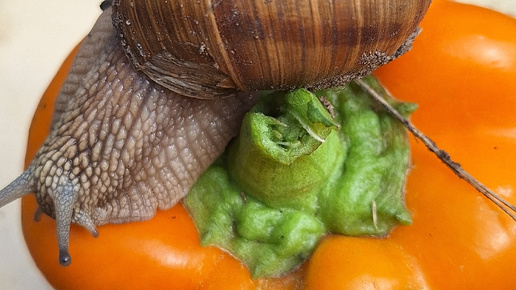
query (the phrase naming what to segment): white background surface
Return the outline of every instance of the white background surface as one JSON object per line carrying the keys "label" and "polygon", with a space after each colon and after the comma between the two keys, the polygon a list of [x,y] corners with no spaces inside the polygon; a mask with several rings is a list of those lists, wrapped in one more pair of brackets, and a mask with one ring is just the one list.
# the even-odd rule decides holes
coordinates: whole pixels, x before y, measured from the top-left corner
{"label": "white background surface", "polygon": [[[87,33],[100,13],[99,5],[102,0],[47,0],[43,1],[25,0],[10,1],[0,0],[0,189],[22,173],[28,128],[34,111],[43,92],[67,54]],[[0,289],[50,289],[34,265],[27,251],[21,234],[20,217],[20,204],[15,202],[0,209]],[[464,0],[460,2],[487,3],[505,11],[512,11],[516,16],[516,0]]]}

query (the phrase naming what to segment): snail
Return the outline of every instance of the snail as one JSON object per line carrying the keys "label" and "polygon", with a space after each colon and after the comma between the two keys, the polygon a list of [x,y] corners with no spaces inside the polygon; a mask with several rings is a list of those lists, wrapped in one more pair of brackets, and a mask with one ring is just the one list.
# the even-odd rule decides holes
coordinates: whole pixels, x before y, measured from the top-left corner
{"label": "snail", "polygon": [[50,134],[27,170],[0,192],[0,207],[26,194],[34,192],[39,205],[36,218],[43,213],[56,219],[60,263],[67,266],[71,261],[68,246],[70,223],[76,223],[84,227],[94,236],[98,235],[97,226],[109,223],[123,223],[151,219],[158,209],[169,209],[183,198],[200,175],[223,151],[229,140],[237,134],[241,119],[257,100],[257,90],[285,90],[301,87],[316,89],[341,86],[352,80],[366,75],[409,50],[414,37],[419,33],[418,26],[432,0],[355,0],[315,1],[301,0],[227,1],[196,1],[116,0],[103,2],[102,7],[104,11],[82,44],[65,83],[56,101]]}

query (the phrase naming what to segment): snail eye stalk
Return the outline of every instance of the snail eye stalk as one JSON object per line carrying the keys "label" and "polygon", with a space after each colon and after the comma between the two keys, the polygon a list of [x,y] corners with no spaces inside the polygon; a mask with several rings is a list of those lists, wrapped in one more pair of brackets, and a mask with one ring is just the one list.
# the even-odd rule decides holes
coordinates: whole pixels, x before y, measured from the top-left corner
{"label": "snail eye stalk", "polygon": [[0,208],[7,204],[25,195],[32,193],[35,189],[34,184],[33,186],[32,180],[33,175],[31,171],[26,171],[8,185],[4,189],[0,190]]}

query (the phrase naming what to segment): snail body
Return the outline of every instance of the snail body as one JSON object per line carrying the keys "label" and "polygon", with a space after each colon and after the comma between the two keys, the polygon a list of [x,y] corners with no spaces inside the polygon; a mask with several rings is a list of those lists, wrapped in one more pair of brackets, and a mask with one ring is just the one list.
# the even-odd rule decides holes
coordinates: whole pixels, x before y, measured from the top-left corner
{"label": "snail body", "polygon": [[[170,208],[186,195],[199,176],[223,151],[229,140],[237,134],[243,116],[252,106],[258,97],[250,92],[261,89],[285,89],[302,86],[316,88],[337,86],[369,73],[377,67],[399,56],[408,49],[430,0],[398,1],[318,1],[312,8],[307,1],[285,1],[278,4],[274,1],[222,1],[211,3],[188,1],[120,1],[105,10],[81,46],[68,77],[57,99],[50,133],[31,165],[22,175],[0,192],[0,207],[25,194],[34,192],[41,211],[57,220],[60,264],[67,265],[72,261],[68,252],[69,225],[73,222],[83,226],[96,236],[98,225],[146,220],[152,217],[158,209]],[[149,22],[144,16],[143,11],[162,17]],[[155,35],[135,31],[150,27],[157,30]],[[318,13],[329,13],[333,16],[346,14],[331,21]],[[161,29],[166,19],[172,21],[164,33]],[[313,23],[320,28],[310,28]],[[267,8],[257,9],[258,4]]]}

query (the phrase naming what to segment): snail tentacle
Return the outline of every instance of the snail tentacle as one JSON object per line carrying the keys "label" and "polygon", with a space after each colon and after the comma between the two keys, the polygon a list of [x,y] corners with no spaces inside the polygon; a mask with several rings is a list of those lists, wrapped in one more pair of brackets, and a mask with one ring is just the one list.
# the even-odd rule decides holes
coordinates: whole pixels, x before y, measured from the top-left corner
{"label": "snail tentacle", "polygon": [[78,198],[78,190],[74,186],[71,181],[66,179],[58,185],[55,191],[54,203],[57,228],[57,236],[59,252],[59,261],[62,266],[68,266],[71,262],[71,257],[68,250],[70,226],[72,219],[75,204]]}
{"label": "snail tentacle", "polygon": [[40,206],[38,206],[34,214],[34,221],[38,222],[41,221],[41,218],[44,213]]}
{"label": "snail tentacle", "polygon": [[99,233],[96,227],[94,222],[88,214],[84,211],[80,209],[75,213],[74,218],[74,222],[80,225],[90,232],[90,234],[94,237],[98,237]]}
{"label": "snail tentacle", "polygon": [[33,180],[33,173],[31,170],[27,170],[7,186],[4,189],[0,190],[0,207],[1,207],[21,197],[34,191],[35,188]]}

